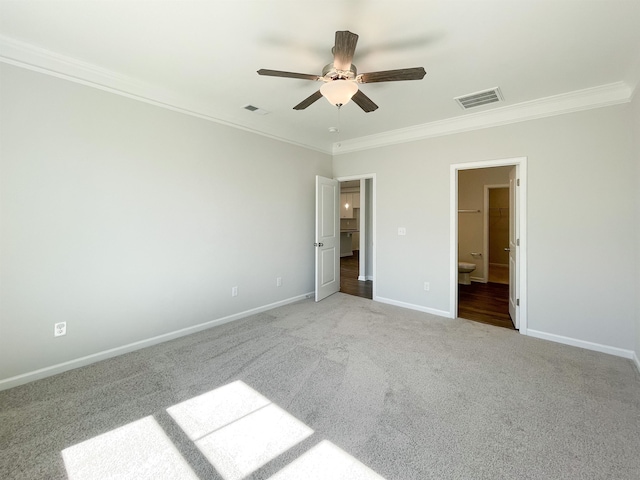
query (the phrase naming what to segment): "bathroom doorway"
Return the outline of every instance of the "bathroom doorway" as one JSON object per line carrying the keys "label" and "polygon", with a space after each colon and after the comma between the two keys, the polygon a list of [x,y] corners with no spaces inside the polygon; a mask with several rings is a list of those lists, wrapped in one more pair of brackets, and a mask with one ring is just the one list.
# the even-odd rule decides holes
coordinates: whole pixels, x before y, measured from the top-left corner
{"label": "bathroom doorway", "polygon": [[[458,317],[509,328],[516,328],[526,335],[526,261],[525,239],[526,235],[526,158],[513,159],[451,165],[452,277],[452,312]],[[457,272],[471,270],[466,276]],[[464,267],[459,270],[460,262]]]}

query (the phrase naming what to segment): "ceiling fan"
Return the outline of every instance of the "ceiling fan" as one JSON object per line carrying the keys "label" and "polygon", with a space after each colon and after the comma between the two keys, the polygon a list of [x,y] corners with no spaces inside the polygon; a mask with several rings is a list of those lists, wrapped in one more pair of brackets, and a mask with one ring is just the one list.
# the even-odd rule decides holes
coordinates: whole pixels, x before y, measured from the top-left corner
{"label": "ceiling fan", "polygon": [[419,80],[425,77],[426,71],[421,67],[382,71],[358,74],[356,66],[351,63],[354,55],[358,39],[358,35],[348,31],[336,31],[335,38],[335,45],[332,50],[334,61],[324,67],[321,75],[306,74],[264,69],[256,71],[260,75],[301,79],[324,82],[320,89],[294,107],[295,111],[305,109],[323,96],[332,104],[340,107],[352,99],[364,112],[373,112],[379,107],[358,88],[358,84],[408,80]]}

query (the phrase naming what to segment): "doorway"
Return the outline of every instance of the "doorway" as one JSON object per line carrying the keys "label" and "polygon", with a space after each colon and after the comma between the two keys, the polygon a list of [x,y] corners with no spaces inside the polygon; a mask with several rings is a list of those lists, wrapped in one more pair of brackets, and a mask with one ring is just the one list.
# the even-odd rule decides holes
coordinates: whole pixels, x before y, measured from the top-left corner
{"label": "doorway", "polygon": [[352,179],[339,178],[340,190],[340,292],[369,299],[374,299],[373,233],[374,205],[374,182],[373,177],[360,177]]}
{"label": "doorway", "polygon": [[[521,334],[526,334],[527,327],[526,302],[526,157],[519,158],[451,165],[451,315],[506,327],[519,329]],[[503,232],[491,251],[490,238],[492,221],[508,231],[506,239]],[[491,191],[495,190],[497,196],[501,195],[500,188],[507,188],[511,193],[507,205],[502,204],[505,199],[500,199],[500,205],[491,205]],[[470,263],[475,267],[466,278],[458,276],[458,262]],[[508,280],[500,277],[500,270],[504,270],[503,261],[508,265],[507,270],[512,273]],[[470,184],[474,187],[473,193],[465,190]],[[502,256],[496,253],[498,248],[502,249]],[[493,262],[497,268],[491,269]],[[496,281],[496,274],[501,281]]]}

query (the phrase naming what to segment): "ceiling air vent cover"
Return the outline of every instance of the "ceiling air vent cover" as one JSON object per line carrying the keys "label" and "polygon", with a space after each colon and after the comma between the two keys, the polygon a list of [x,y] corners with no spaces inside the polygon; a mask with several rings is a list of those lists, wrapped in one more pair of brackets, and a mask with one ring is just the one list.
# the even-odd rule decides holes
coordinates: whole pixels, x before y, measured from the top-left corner
{"label": "ceiling air vent cover", "polygon": [[465,110],[475,107],[492,103],[503,101],[503,97],[499,87],[496,87],[491,89],[453,98]]}
{"label": "ceiling air vent cover", "polygon": [[248,104],[241,107],[244,109],[257,114],[262,115],[267,115],[265,114],[271,113],[270,112],[250,104]]}

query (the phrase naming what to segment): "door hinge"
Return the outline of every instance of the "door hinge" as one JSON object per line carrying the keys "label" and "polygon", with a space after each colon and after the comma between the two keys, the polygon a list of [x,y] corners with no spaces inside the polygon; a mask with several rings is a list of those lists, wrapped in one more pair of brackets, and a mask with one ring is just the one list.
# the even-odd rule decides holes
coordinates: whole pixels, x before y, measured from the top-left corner
{"label": "door hinge", "polygon": [[520,299],[516,299],[516,306],[520,306]]}
{"label": "door hinge", "polygon": [[516,185],[519,186],[520,186],[520,179],[517,179],[516,181]]}
{"label": "door hinge", "polygon": [[520,240],[519,237],[516,241],[516,246],[520,246]]}

